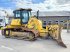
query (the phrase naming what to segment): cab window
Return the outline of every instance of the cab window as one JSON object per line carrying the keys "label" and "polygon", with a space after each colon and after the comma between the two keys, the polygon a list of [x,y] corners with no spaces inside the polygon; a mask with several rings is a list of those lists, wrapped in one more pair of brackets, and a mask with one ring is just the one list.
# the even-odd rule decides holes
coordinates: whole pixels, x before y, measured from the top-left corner
{"label": "cab window", "polygon": [[23,16],[22,21],[23,23],[27,23],[29,18],[28,12],[26,11],[24,12],[23,10],[22,14],[22,18]]}
{"label": "cab window", "polygon": [[20,11],[16,11],[16,17],[20,17]]}

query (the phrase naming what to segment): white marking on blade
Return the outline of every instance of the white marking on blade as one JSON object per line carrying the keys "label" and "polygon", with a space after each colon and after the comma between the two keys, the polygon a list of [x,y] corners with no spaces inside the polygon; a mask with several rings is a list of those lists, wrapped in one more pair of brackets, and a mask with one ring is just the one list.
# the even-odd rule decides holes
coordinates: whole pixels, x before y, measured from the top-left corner
{"label": "white marking on blade", "polygon": [[0,46],[3,48],[10,49],[8,50],[13,50],[15,49],[5,46]]}

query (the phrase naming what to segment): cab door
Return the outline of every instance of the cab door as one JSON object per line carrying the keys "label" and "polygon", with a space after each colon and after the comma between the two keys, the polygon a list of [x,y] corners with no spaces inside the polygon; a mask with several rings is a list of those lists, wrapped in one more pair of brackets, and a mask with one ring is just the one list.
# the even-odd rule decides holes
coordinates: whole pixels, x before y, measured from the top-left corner
{"label": "cab door", "polygon": [[29,15],[28,11],[22,11],[22,17],[21,21],[22,19],[22,24],[27,24],[29,19]]}

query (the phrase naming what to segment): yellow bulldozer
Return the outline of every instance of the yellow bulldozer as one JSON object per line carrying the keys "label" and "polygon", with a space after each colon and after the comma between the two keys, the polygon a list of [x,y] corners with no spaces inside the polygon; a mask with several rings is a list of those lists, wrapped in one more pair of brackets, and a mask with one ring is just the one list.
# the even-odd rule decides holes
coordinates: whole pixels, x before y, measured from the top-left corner
{"label": "yellow bulldozer", "polygon": [[27,9],[19,8],[21,9],[17,9],[13,11],[14,15],[14,17],[9,25],[6,25],[6,27],[2,29],[2,35],[6,37],[7,38],[13,37],[17,38],[31,41],[36,40],[38,39],[36,38],[43,38],[47,39],[50,38],[54,40],[61,46],[66,48],[67,46],[62,42],[61,35],[61,31],[62,27],[58,25],[54,24],[56,25],[52,25],[50,24],[46,25],[46,28],[43,28],[42,25],[42,21],[40,20],[35,16],[31,16],[31,13],[32,9]]}

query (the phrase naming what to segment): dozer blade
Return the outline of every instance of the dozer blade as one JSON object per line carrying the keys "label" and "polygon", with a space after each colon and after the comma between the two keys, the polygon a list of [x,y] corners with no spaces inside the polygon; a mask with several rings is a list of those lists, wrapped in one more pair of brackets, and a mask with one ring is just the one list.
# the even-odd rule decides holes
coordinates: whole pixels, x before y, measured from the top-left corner
{"label": "dozer blade", "polygon": [[58,39],[54,39],[57,41],[58,45],[62,46],[63,47],[67,48],[67,47],[63,42],[61,36],[61,27],[59,27]]}
{"label": "dozer blade", "polygon": [[64,42],[60,40],[56,40],[58,44],[59,45],[66,48],[68,47],[63,43]]}

